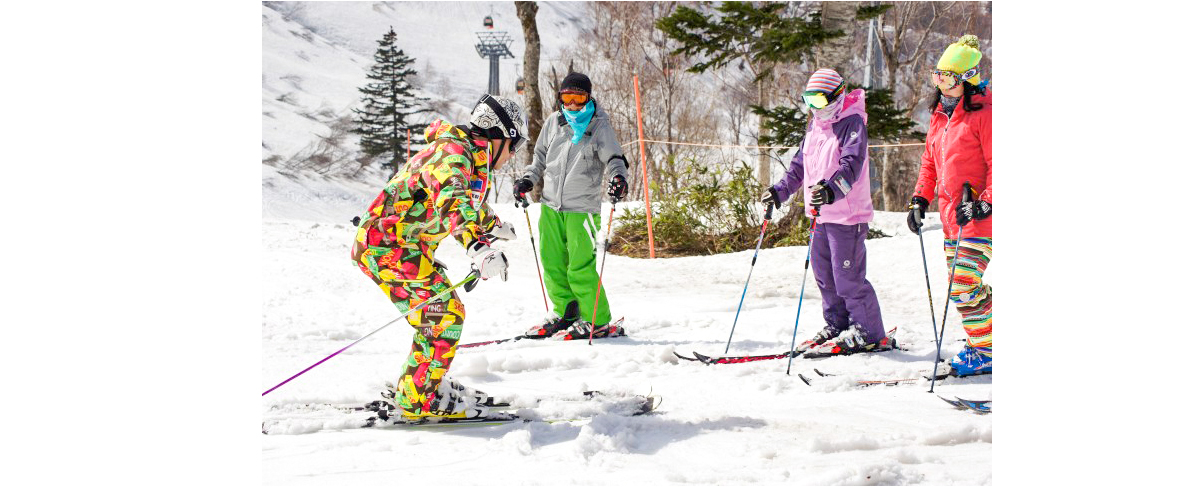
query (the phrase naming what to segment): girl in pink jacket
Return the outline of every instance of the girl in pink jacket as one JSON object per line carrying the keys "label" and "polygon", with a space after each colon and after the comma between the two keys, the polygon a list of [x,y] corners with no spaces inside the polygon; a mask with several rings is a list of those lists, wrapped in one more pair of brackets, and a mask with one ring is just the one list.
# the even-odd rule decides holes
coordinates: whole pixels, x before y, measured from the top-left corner
{"label": "girl in pink jacket", "polygon": [[810,236],[812,267],[822,297],[825,326],[813,339],[803,342],[798,348],[807,358],[894,349],[894,339],[886,335],[876,294],[866,277],[866,237],[873,210],[870,193],[867,121],[864,90],[847,91],[844,79],[833,69],[819,69],[810,78],[803,97],[811,110],[810,121],[801,149],[797,152],[784,176],[763,195],[763,203],[778,206],[799,191],[808,207],[819,207],[820,211]]}

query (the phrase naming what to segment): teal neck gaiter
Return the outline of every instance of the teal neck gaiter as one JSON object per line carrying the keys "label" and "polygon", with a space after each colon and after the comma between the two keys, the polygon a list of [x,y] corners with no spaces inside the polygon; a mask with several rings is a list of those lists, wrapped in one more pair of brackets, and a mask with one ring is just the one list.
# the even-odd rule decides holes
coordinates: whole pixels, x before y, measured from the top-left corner
{"label": "teal neck gaiter", "polygon": [[595,111],[594,100],[589,100],[582,110],[578,111],[571,111],[563,107],[562,112],[573,132],[572,143],[577,144],[581,139]]}

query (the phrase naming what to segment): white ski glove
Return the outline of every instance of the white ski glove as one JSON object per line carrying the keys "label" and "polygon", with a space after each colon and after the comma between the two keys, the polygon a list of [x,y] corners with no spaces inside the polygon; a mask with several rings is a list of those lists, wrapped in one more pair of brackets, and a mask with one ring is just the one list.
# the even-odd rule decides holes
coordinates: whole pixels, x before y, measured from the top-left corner
{"label": "white ski glove", "polygon": [[508,265],[507,258],[501,250],[494,249],[482,242],[477,240],[468,247],[467,254],[472,260],[472,267],[479,271],[480,277],[485,280],[493,277],[500,276],[503,281],[507,281],[507,269]]}
{"label": "white ski glove", "polygon": [[494,226],[492,230],[485,234],[489,237],[489,240],[501,239],[502,240],[512,240],[516,238],[515,226],[512,224],[503,222]]}

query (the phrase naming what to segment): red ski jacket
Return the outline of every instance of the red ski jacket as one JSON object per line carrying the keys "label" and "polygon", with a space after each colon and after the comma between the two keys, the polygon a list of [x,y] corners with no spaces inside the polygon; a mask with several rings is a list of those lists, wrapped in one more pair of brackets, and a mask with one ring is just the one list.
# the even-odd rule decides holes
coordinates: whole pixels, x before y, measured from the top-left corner
{"label": "red ski jacket", "polygon": [[[991,91],[989,87],[986,94],[973,94],[970,102],[982,104],[984,108],[969,112],[965,110],[965,98],[954,108],[953,117],[949,117],[939,109],[932,114],[914,196],[922,197],[931,202],[937,197],[946,239],[957,237],[959,228],[956,222],[956,208],[962,200],[963,183],[968,182],[976,193],[974,199],[992,203],[991,138]],[[990,215],[987,219],[971,221],[963,229],[963,237],[992,237],[992,219]]]}

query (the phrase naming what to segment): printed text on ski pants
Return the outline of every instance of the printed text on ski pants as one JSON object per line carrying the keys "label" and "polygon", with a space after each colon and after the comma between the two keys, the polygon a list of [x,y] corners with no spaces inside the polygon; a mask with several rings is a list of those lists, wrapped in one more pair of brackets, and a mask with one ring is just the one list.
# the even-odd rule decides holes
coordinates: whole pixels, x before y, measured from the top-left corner
{"label": "printed text on ski pants", "polygon": [[545,273],[546,288],[556,313],[561,316],[565,313],[567,304],[571,301],[578,301],[581,321],[591,321],[595,313],[595,324],[608,324],[612,318],[604,289],[599,289],[599,300],[597,305],[597,288],[599,281],[596,250],[601,239],[601,215],[593,213],[560,212],[541,204],[539,227],[541,259]]}
{"label": "printed text on ski pants", "polygon": [[[408,323],[416,329],[411,350],[405,363],[405,368],[397,383],[396,400],[398,406],[410,412],[428,411],[439,385],[453,360],[465,318],[465,309],[456,291],[429,304],[423,309],[408,315]],[[394,247],[380,247],[368,246],[359,258],[360,266],[386,294],[400,312],[405,313],[453,285],[447,276],[444,267],[433,259],[434,246],[420,242]]]}
{"label": "printed text on ski pants", "polygon": [[868,227],[866,223],[847,225],[828,223],[817,223],[813,229],[810,241],[813,273],[822,296],[824,318],[827,324],[840,330],[847,330],[852,322],[859,324],[866,340],[874,342],[881,340],[886,336],[876,292],[866,278],[867,259],[865,241]]}
{"label": "printed text on ski pants", "polygon": [[982,283],[982,277],[990,261],[992,250],[992,238],[963,238],[956,269],[950,269],[954,258],[956,241],[952,239],[944,239],[944,249],[948,269],[954,271],[954,280],[951,286],[950,297],[961,314],[964,328],[968,336],[967,341],[968,346],[978,349],[981,354],[991,358],[992,350],[991,330],[992,326],[992,286]]}

